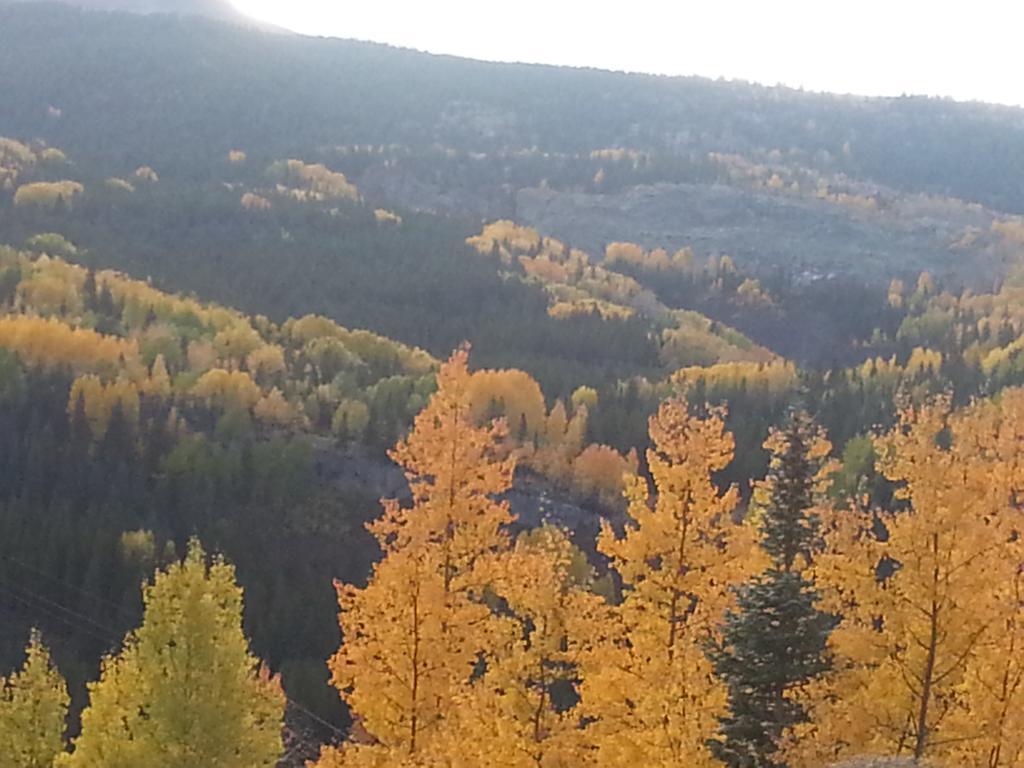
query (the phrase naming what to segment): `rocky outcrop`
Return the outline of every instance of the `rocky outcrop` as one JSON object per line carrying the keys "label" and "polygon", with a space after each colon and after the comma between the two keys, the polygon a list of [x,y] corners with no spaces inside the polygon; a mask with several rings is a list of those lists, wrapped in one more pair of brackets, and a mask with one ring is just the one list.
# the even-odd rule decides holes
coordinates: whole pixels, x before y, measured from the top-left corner
{"label": "rocky outcrop", "polygon": [[757,273],[782,267],[792,274],[806,273],[811,279],[853,272],[863,277],[888,280],[895,271],[953,273],[988,285],[1000,269],[997,255],[980,250],[966,251],[951,246],[967,228],[988,229],[992,218],[975,206],[946,207],[939,218],[922,200],[917,207],[898,203],[899,215],[864,212],[816,198],[759,191],[729,184],[661,184],[632,186],[616,193],[598,194],[537,188],[520,189],[516,196],[515,220],[598,255],[610,241],[629,241],[649,248],[690,246],[699,254],[729,254],[741,265]]}

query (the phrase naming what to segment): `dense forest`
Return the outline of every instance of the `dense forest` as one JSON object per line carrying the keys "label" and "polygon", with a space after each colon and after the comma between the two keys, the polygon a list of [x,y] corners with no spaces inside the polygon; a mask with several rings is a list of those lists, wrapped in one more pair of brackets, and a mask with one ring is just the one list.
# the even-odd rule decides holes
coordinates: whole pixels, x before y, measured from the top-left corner
{"label": "dense forest", "polygon": [[467,61],[341,40],[313,39],[197,17],[96,12],[46,2],[0,3],[0,676],[0,762],[21,766],[509,766],[699,766],[821,768],[858,755],[901,756],[940,766],[1012,767],[1022,762],[1020,538],[1024,320],[1024,111],[930,99],[856,99],[745,84]]}

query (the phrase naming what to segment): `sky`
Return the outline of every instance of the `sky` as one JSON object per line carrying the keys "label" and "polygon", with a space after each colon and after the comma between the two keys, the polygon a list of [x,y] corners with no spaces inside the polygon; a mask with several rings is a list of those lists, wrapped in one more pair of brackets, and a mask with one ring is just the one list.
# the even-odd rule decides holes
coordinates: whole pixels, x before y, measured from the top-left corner
{"label": "sky", "polygon": [[873,95],[923,94],[1024,106],[1024,3],[1019,0],[708,0],[449,0],[231,0],[238,9],[255,17],[304,34],[371,40],[421,50],[489,60],[556,64],[673,75],[697,75],[800,87],[810,90]]}

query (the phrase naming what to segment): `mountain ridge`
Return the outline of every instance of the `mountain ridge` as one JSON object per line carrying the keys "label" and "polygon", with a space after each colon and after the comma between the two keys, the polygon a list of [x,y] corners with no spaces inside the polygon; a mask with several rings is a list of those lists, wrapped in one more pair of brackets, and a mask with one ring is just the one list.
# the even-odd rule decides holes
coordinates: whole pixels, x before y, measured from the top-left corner
{"label": "mountain ridge", "polygon": [[255,19],[241,12],[228,0],[7,0],[12,3],[27,4],[53,4],[66,5],[90,11],[128,13],[144,15],[156,14],[204,17],[243,26],[282,32],[287,32],[283,28]]}
{"label": "mountain ridge", "polygon": [[[208,19],[129,14],[105,14],[34,2],[0,5],[0,87],[10,108],[0,113],[0,134],[36,137],[73,151],[77,157],[168,165],[191,175],[235,146],[279,156],[349,145],[404,145],[418,151],[436,146],[470,153],[525,152],[584,154],[611,148],[623,148],[688,162],[715,154],[774,152],[815,168],[904,190],[952,196],[1009,212],[1024,213],[1024,109],[922,98],[882,99],[825,95],[748,84],[535,65],[482,62],[356,41],[264,34]],[[64,116],[54,120],[51,107]]]}

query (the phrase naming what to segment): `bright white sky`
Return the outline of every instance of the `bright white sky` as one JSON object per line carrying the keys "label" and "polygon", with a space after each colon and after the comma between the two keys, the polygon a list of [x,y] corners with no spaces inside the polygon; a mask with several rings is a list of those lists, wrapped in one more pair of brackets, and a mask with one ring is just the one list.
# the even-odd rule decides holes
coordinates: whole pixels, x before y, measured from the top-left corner
{"label": "bright white sky", "polygon": [[499,61],[525,61],[677,75],[693,74],[864,95],[927,94],[1024,106],[1024,2],[1017,0],[616,0],[255,0],[231,0],[240,10],[260,19],[306,34],[362,39],[429,51]]}

